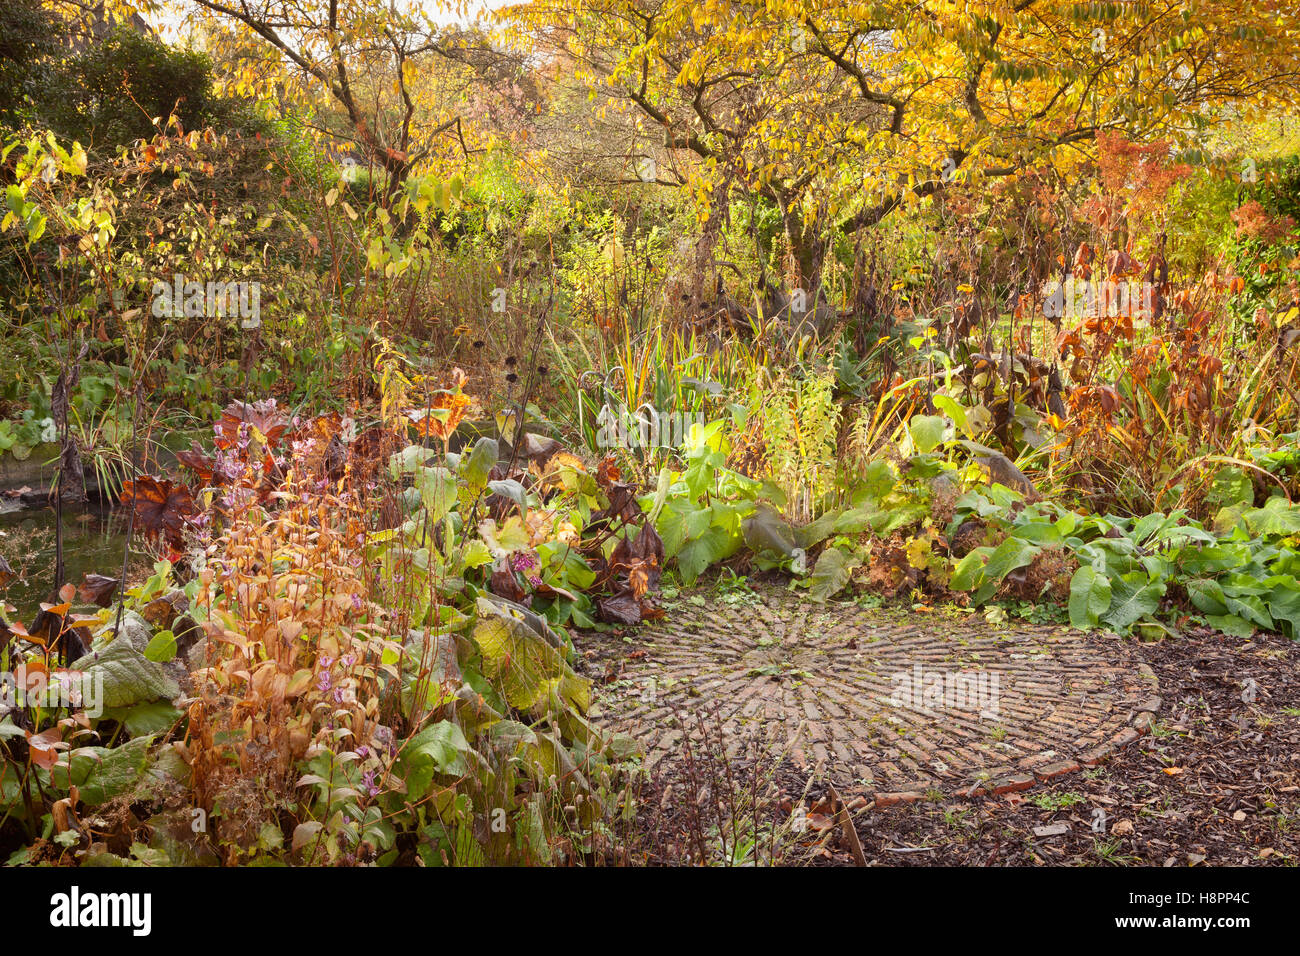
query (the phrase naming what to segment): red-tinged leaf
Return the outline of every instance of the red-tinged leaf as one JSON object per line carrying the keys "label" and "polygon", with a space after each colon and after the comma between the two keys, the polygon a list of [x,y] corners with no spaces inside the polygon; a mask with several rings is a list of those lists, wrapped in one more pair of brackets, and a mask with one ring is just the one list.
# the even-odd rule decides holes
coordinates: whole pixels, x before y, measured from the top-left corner
{"label": "red-tinged leaf", "polygon": [[224,409],[222,417],[214,427],[218,447],[225,449],[236,448],[247,442],[257,440],[258,434],[268,447],[274,447],[285,433],[290,421],[277,408],[275,398],[252,403],[234,401]]}
{"label": "red-tinged leaf", "polygon": [[664,618],[666,613],[664,609],[643,600],[640,604],[642,620],[658,620]]}
{"label": "red-tinged leaf", "polygon": [[657,586],[660,580],[664,553],[662,541],[653,527],[647,522],[641,528],[635,538],[628,535],[618,542],[610,556],[610,569],[614,573],[626,572],[630,577],[636,572],[636,580],[630,582],[638,600],[650,589]]}
{"label": "red-tinged leaf", "polygon": [[182,484],[149,476],[141,476],[135,481],[123,482],[122,502],[134,506],[137,525],[148,537],[162,536],[171,544],[178,547],[183,543],[182,532],[187,518],[192,517],[197,511],[189,490]]}
{"label": "red-tinged leaf", "polygon": [[608,489],[611,484],[619,481],[622,473],[615,463],[614,455],[608,455],[598,463],[596,471],[596,481],[601,488]]}
{"label": "red-tinged leaf", "polygon": [[77,589],[75,585],[71,583],[65,583],[59,590],[58,595],[61,601],[69,605],[74,600],[77,595]]}
{"label": "red-tinged leaf", "polygon": [[545,598],[555,598],[557,597],[572,601],[577,600],[577,596],[572,592],[566,589],[543,583],[535,587],[535,591],[538,596]]}
{"label": "red-tinged leaf", "polygon": [[33,736],[29,733],[27,740],[31,762],[36,766],[48,769],[58,761],[58,749],[62,746],[61,731],[58,727],[54,727]]}
{"label": "red-tinged leaf", "polygon": [[190,449],[177,452],[176,456],[178,461],[184,466],[190,469],[205,484],[212,483],[215,475],[218,483],[224,479],[214,471],[215,460],[207,455],[197,441],[192,441]]}

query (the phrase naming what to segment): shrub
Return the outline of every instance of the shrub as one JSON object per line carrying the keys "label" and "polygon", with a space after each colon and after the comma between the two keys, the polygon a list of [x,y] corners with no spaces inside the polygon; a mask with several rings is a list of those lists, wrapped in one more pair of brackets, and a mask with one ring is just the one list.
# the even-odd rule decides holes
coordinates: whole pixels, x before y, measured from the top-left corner
{"label": "shrub", "polygon": [[155,132],[154,119],[165,123],[174,112],[186,130],[197,128],[211,118],[213,108],[211,62],[205,54],[173,48],[159,40],[121,29],[65,62],[48,102],[42,105],[51,127],[61,134],[103,153],[138,139],[149,139]]}

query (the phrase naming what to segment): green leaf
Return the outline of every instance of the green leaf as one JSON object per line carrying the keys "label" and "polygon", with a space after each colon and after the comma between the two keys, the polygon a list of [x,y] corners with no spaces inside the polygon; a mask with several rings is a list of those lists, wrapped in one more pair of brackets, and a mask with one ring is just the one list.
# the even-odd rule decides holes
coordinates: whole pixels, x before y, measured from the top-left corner
{"label": "green leaf", "polygon": [[879,536],[887,536],[895,531],[923,520],[930,513],[927,505],[920,501],[908,501],[897,503],[889,502],[884,504],[879,511],[871,520],[872,530]]}
{"label": "green leaf", "polygon": [[463,564],[466,569],[472,569],[492,563],[493,557],[490,549],[480,540],[475,538],[465,545],[462,555]]}
{"label": "green leaf", "polygon": [[947,425],[946,419],[941,416],[918,415],[913,417],[909,426],[909,432],[914,446],[917,452],[924,454],[931,452],[942,442]]}
{"label": "green leaf", "polygon": [[165,663],[174,659],[177,653],[177,642],[172,630],[163,630],[156,633],[149,641],[143,652],[146,659],[158,663]]}
{"label": "green leaf", "polygon": [[701,573],[713,564],[735,553],[742,541],[739,535],[731,535],[725,529],[711,525],[704,533],[683,545],[676,558],[678,568],[683,580],[688,586],[693,585]]}
{"label": "green leaf", "polygon": [[419,491],[430,521],[436,523],[448,514],[457,500],[457,484],[455,476],[446,468],[441,466],[429,467],[419,466],[416,471],[415,483]]}
{"label": "green leaf", "polygon": [[391,477],[395,480],[400,479],[403,474],[415,474],[420,467],[430,458],[432,453],[421,445],[410,445],[389,457],[389,469]]}
{"label": "green leaf", "polygon": [[90,653],[72,664],[70,669],[83,672],[91,682],[103,681],[102,706],[108,708],[127,707],[137,703],[163,699],[169,700],[179,695],[179,688],[175,681],[165,673],[161,665],[148,659],[127,640],[119,639],[111,642],[104,650]]}
{"label": "green leaf", "polygon": [[487,482],[488,489],[493,493],[501,496],[515,503],[519,508],[521,515],[527,512],[527,499],[525,490],[521,483],[514,479],[500,479]]}
{"label": "green leaf", "polygon": [[1273,535],[1283,536],[1300,534],[1300,509],[1286,501],[1284,497],[1276,496],[1268,499],[1263,508],[1246,510],[1241,515],[1241,519],[1246,525],[1249,531],[1258,536]]}
{"label": "green leaf", "polygon": [[502,693],[510,706],[539,718],[551,712],[556,701],[583,714],[590,708],[591,681],[576,674],[560,652],[534,630],[518,615],[492,601],[480,597],[477,602],[479,618],[471,634],[482,655],[483,673]]}
{"label": "green leaf", "polygon": [[1199,578],[1186,581],[1184,586],[1193,605],[1205,615],[1224,615],[1228,614],[1226,599],[1222,586],[1216,580],[1205,578]]}
{"label": "green leaf", "polygon": [[425,728],[407,740],[400,748],[401,759],[409,767],[421,765],[426,757],[438,772],[460,776],[469,771],[465,755],[472,749],[459,726],[448,720],[441,720]]}
{"label": "green leaf", "polygon": [[122,723],[132,738],[161,734],[169,730],[184,716],[184,712],[165,701],[154,701],[135,705],[128,708],[117,708],[106,710],[103,717]]}
{"label": "green leaf", "polygon": [[1285,623],[1284,632],[1293,639],[1300,634],[1300,592],[1295,585],[1288,583],[1275,586],[1268,596],[1268,609],[1275,622]]}
{"label": "green leaf", "polygon": [[485,487],[491,470],[497,463],[499,456],[499,447],[495,439],[485,436],[479,438],[468,457],[462,465],[462,475],[475,493]]}
{"label": "green leaf", "polygon": [[949,584],[950,589],[956,591],[968,591],[974,589],[982,576],[985,563],[988,557],[994,550],[990,547],[976,547],[959,560],[955,566]]}
{"label": "green leaf", "polygon": [[754,513],[741,522],[742,535],[746,546],[752,551],[758,553],[769,551],[788,556],[795,547],[794,535],[786,520],[770,505],[764,502],[759,504]]}
{"label": "green leaf", "polygon": [[869,463],[863,470],[859,484],[854,489],[853,501],[855,505],[861,504],[861,498],[882,499],[892,491],[897,483],[897,479],[892,463],[883,459],[878,459]]}
{"label": "green leaf", "polygon": [[1007,538],[991,554],[981,576],[981,585],[972,598],[978,604],[987,601],[996,591],[1008,574],[1031,563],[1041,549],[1033,543],[1016,538]]}
{"label": "green leaf", "polygon": [[143,774],[148,760],[148,749],[153,737],[143,735],[114,748],[98,747],[82,747],[69,752],[66,762],[52,769],[51,782],[66,789],[71,785],[77,786],[81,800],[88,805],[96,806],[128,791]]}
{"label": "green leaf", "polygon": [[1240,504],[1252,504],[1254,499],[1254,488],[1251,478],[1243,469],[1233,466],[1224,466],[1217,471],[1206,496],[1206,502],[1221,507],[1229,507]]}
{"label": "green leaf", "polygon": [[1255,625],[1249,621],[1235,615],[1228,614],[1226,615],[1206,615],[1207,622],[1216,629],[1227,635],[1245,639],[1252,637],[1255,631]]}
{"label": "green leaf", "polygon": [[1137,621],[1155,614],[1166,589],[1165,581],[1150,581],[1145,574],[1129,574],[1111,581],[1111,604],[1109,610],[1100,619],[1117,632],[1124,633]]}
{"label": "green leaf", "polygon": [[1102,615],[1109,609],[1112,597],[1110,580],[1097,572],[1090,566],[1085,565],[1079,568],[1072,577],[1068,609],[1072,626],[1082,629],[1090,629],[1096,627]]}
{"label": "green leaf", "polygon": [[972,434],[968,423],[966,409],[950,396],[944,395],[933,395],[933,405],[951,418],[956,426],[971,437],[976,437]]}
{"label": "green leaf", "polygon": [[819,557],[812,573],[806,582],[809,589],[809,596],[812,601],[823,602],[843,590],[849,582],[853,572],[861,564],[858,560],[838,547],[827,547]]}

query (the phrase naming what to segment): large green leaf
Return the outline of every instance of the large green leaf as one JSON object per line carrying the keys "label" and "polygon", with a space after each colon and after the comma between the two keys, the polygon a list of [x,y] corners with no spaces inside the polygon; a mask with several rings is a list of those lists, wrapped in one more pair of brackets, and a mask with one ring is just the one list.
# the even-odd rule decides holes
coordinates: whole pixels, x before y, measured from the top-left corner
{"label": "large green leaf", "polygon": [[984,566],[993,549],[989,547],[978,547],[973,549],[959,560],[954,567],[949,583],[949,589],[956,591],[966,591],[973,590],[977,585],[983,573]]}
{"label": "large green leaf", "polygon": [[485,436],[479,438],[468,457],[463,460],[460,471],[470,493],[476,495],[486,487],[491,470],[497,463],[499,456],[499,446],[495,439]]}
{"label": "large green leaf", "polygon": [[473,638],[482,655],[484,675],[499,689],[510,706],[536,717],[546,716],[556,701],[585,713],[590,707],[591,682],[575,674],[560,652],[508,609],[480,597],[477,602],[479,618],[473,630]]}
{"label": "large green leaf", "polygon": [[809,597],[814,601],[823,602],[843,590],[849,582],[853,571],[859,566],[858,560],[838,547],[828,547],[821,554],[812,573],[808,579]]}
{"label": "large green leaf", "polygon": [[1292,578],[1291,582],[1276,584],[1268,596],[1268,609],[1275,622],[1284,623],[1287,636],[1294,638],[1300,634],[1300,591]]}
{"label": "large green leaf", "polygon": [[123,724],[132,738],[163,733],[169,730],[183,717],[185,712],[162,700],[137,704],[128,708],[106,710],[104,716]]}
{"label": "large green leaf", "polygon": [[886,459],[878,459],[869,463],[863,470],[858,485],[854,488],[853,500],[855,505],[862,503],[861,498],[882,499],[893,490],[898,481],[893,465]]}
{"label": "large green leaf", "polygon": [[980,577],[980,586],[973,596],[973,600],[978,604],[986,601],[993,596],[1003,580],[1012,572],[1031,563],[1041,549],[1031,542],[1009,537],[994,549]]}
{"label": "large green leaf", "polygon": [[419,490],[422,501],[427,511],[430,522],[438,522],[449,512],[457,500],[457,484],[455,476],[446,468],[441,466],[427,467],[419,466],[415,474],[415,485]]}
{"label": "large green leaf", "polygon": [[1253,623],[1238,616],[1230,614],[1224,615],[1206,615],[1206,620],[1211,626],[1227,635],[1247,639],[1252,637],[1256,629]]}
{"label": "large green leaf", "polygon": [[402,744],[398,758],[394,765],[394,774],[405,781],[408,801],[419,801],[427,792],[434,775],[438,773],[460,776],[466,774],[469,768],[466,757],[472,749],[458,725],[443,719],[423,729]]}
{"label": "large green leaf", "polygon": [[1101,621],[1119,633],[1124,633],[1136,622],[1153,615],[1158,610],[1167,586],[1163,580],[1151,581],[1145,574],[1136,573],[1112,579],[1111,584],[1111,600],[1109,610],[1101,616]]}
{"label": "large green leaf", "polygon": [[1207,615],[1224,615],[1228,613],[1226,598],[1222,587],[1218,581],[1208,578],[1196,578],[1187,581],[1184,586],[1192,603],[1198,610]]}
{"label": "large green leaf", "polygon": [[80,799],[87,805],[95,806],[128,791],[144,773],[148,758],[148,748],[153,738],[146,736],[135,738],[117,747],[82,747],[69,752],[66,762],[52,769],[50,782],[65,789],[71,784],[78,787]]}
{"label": "large green leaf", "polygon": [[1076,628],[1089,629],[1097,626],[1101,616],[1109,609],[1112,598],[1110,581],[1107,577],[1097,572],[1090,566],[1085,565],[1079,568],[1072,577],[1068,609],[1071,623]]}
{"label": "large green leaf", "polygon": [[1245,510],[1241,515],[1241,519],[1250,532],[1258,536],[1271,535],[1278,535],[1282,536],[1300,534],[1300,507],[1295,506],[1282,497],[1276,496],[1269,499],[1262,508]]}
{"label": "large green leaf", "polygon": [[722,528],[711,526],[702,535],[685,543],[677,555],[678,568],[683,580],[688,586],[693,584],[701,573],[711,565],[737,552],[742,540],[739,535],[732,535]]}
{"label": "large green leaf", "polygon": [[789,555],[795,546],[794,534],[789,525],[775,508],[766,503],[760,503],[755,512],[741,522],[742,534],[746,547],[757,553],[767,551],[783,555]]}
{"label": "large green leaf", "polygon": [[101,705],[106,708],[122,708],[143,702],[172,699],[179,694],[179,688],[175,681],[165,673],[162,665],[149,660],[126,639],[115,639],[103,650],[88,654],[71,665],[71,670],[84,672],[92,687],[103,681]]}

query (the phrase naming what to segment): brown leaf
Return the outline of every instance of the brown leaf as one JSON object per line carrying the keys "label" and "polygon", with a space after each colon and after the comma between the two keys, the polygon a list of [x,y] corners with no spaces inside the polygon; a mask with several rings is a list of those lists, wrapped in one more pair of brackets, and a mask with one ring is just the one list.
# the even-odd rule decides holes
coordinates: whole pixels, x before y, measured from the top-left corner
{"label": "brown leaf", "polygon": [[164,536],[169,543],[179,546],[183,543],[182,533],[186,519],[198,513],[188,489],[182,484],[149,476],[141,476],[135,481],[123,481],[122,502],[134,506],[136,520],[145,534],[150,537]]}
{"label": "brown leaf", "polygon": [[514,572],[510,568],[505,559],[498,561],[491,575],[489,586],[493,593],[513,601],[522,602],[525,596],[525,591],[518,582]]}
{"label": "brown leaf", "polygon": [[640,508],[635,499],[635,490],[632,485],[614,481],[606,490],[606,494],[609,500],[609,506],[603,514],[611,518],[618,517],[623,521],[630,523],[636,520],[642,513]]}
{"label": "brown leaf", "polygon": [[647,571],[642,564],[629,571],[629,585],[633,593],[639,601],[647,593],[649,576]]}
{"label": "brown leaf", "polygon": [[598,485],[602,488],[607,488],[613,483],[619,481],[622,473],[615,463],[614,455],[608,455],[597,465],[596,478]]}
{"label": "brown leaf", "polygon": [[632,593],[631,588],[609,597],[597,599],[597,608],[600,616],[605,622],[635,625],[641,621],[641,606],[636,596]]}
{"label": "brown leaf", "polygon": [[81,600],[86,603],[92,603],[102,607],[108,607],[111,603],[112,597],[119,583],[119,579],[96,574],[86,573],[78,592]]}
{"label": "brown leaf", "polygon": [[[212,482],[215,474],[213,458],[207,455],[197,441],[192,441],[190,449],[180,451],[176,453],[177,460],[183,465],[193,471],[200,480],[206,484]],[[224,479],[219,474],[215,476],[219,482]]]}

